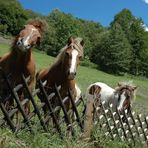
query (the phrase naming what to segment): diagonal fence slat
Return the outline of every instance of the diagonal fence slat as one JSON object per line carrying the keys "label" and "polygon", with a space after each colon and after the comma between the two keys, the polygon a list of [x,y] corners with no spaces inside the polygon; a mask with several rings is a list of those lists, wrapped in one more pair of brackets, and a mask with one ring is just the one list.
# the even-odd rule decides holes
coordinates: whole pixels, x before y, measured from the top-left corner
{"label": "diagonal fence slat", "polygon": [[9,116],[9,115],[6,109],[5,108],[4,104],[1,102],[0,103],[0,107],[4,115],[6,120],[7,120],[7,124],[8,124],[14,133],[16,130],[16,128],[13,122]]}
{"label": "diagonal fence slat", "polygon": [[[105,102],[101,103],[100,110],[102,110],[102,112],[98,117],[100,121],[101,119],[103,122],[103,123],[99,121],[101,125],[101,127],[104,127],[108,130],[106,131],[105,129],[104,133],[107,137],[109,133],[112,136],[116,137],[116,135],[119,135],[121,140],[124,140],[133,145],[135,145],[137,141],[144,143],[148,145],[148,127],[147,125],[148,117],[144,117],[143,120],[140,115],[134,116],[134,112],[131,111],[131,109],[128,113],[126,110],[123,110],[123,114],[119,113],[118,109],[116,107],[116,112],[113,112],[112,109],[112,105],[104,106]],[[111,136],[112,140],[114,139]],[[103,120],[104,118],[105,120],[104,122]],[[98,121],[97,119],[94,120]],[[115,129],[118,128],[118,130]],[[117,124],[118,122],[118,126]]]}
{"label": "diagonal fence slat", "polygon": [[[82,138],[86,140],[91,138],[87,135],[91,136],[90,131],[90,126],[89,126],[91,122],[88,122],[88,115],[91,116],[89,121],[93,118],[94,122],[95,131],[97,125],[97,131],[104,134],[107,138],[112,138],[110,139],[115,140],[117,137],[119,140],[126,141],[130,147],[134,146],[138,143],[141,143],[144,147],[148,146],[148,118],[147,116],[142,118],[138,115],[134,115],[135,113],[130,109],[129,111],[125,110],[124,110],[121,112],[114,106],[108,103],[103,101],[102,103],[100,100],[100,104],[95,104],[95,100],[99,99],[97,98],[93,98],[90,96],[87,101],[86,108],[84,124],[84,131],[82,135]],[[94,107],[88,110],[93,103],[94,103]],[[91,127],[91,132],[93,131],[93,127]],[[89,134],[87,134],[87,131],[89,131]],[[92,103],[89,102],[92,100]],[[93,111],[94,109],[95,111],[95,112]]]}
{"label": "diagonal fence slat", "polygon": [[41,82],[41,80],[39,80],[39,85],[42,92],[44,96],[46,104],[48,108],[50,113],[51,113],[51,118],[52,116],[53,122],[54,122],[57,129],[57,130],[62,137],[62,135],[61,130],[59,125],[58,122],[58,121],[54,112],[51,104],[48,99],[48,96]]}
{"label": "diagonal fence slat", "polygon": [[55,85],[55,91],[57,95],[57,97],[59,101],[59,102],[64,114],[65,121],[68,127],[68,130],[72,132],[72,135],[74,135],[74,131],[70,120],[68,115],[66,109],[62,100],[62,98],[58,90],[58,88],[56,84]]}
{"label": "diagonal fence slat", "polygon": [[[85,107],[85,104],[83,98],[80,99],[76,102],[74,102],[72,94],[68,90],[68,97],[62,98],[58,87],[55,84],[55,92],[48,94],[45,90],[45,82],[39,82],[39,87],[32,92],[30,92],[28,85],[29,77],[25,78],[23,74],[22,79],[22,84],[18,84],[17,86],[13,87],[8,77],[2,72],[2,76],[4,77],[4,81],[8,87],[10,92],[4,100],[7,101],[13,98],[15,102],[14,107],[9,110],[6,109],[5,102],[1,99],[0,105],[2,116],[0,120],[2,120],[2,124],[0,126],[4,125],[6,127],[6,123],[9,125],[13,132],[17,131],[19,129],[23,128],[27,125],[30,131],[32,131],[32,122],[38,123],[38,120],[42,128],[47,132],[54,132],[58,131],[62,139],[63,136],[63,126],[67,125],[66,126],[68,131],[71,131],[73,136],[75,133],[74,129],[78,125],[82,132],[84,127],[82,120],[85,116],[79,112],[77,107],[82,103],[83,107]],[[148,145],[148,117],[142,117],[138,115],[136,116],[130,109],[128,115],[125,110],[122,115],[118,110],[114,111],[112,105],[108,105],[108,108],[106,108],[105,103],[100,103],[100,106],[95,106],[94,110],[96,110],[97,114],[95,117],[93,114],[94,121],[93,121],[96,126],[101,125],[103,132],[104,130],[104,135],[109,136],[113,140],[118,137],[120,140],[124,140],[130,143],[135,144],[137,140],[141,141]],[[14,121],[13,117],[18,111],[21,112],[20,116],[24,118],[22,122],[24,126],[20,125],[18,127]],[[24,110],[24,105],[29,102],[30,102],[32,106],[32,111],[27,115]],[[51,102],[53,97],[57,97],[60,105],[53,108]],[[25,97],[21,102],[20,97],[18,93],[19,89],[23,89],[27,95]],[[40,92],[44,95],[45,101],[42,103],[40,99],[36,100],[35,96]],[[66,101],[71,101],[72,108],[68,111],[66,110],[65,105]],[[48,114],[44,117],[42,108],[46,105],[48,109]],[[63,113],[60,117],[60,121],[56,117],[56,113],[61,110],[62,108]],[[70,113],[75,113],[76,117],[72,122],[70,119]],[[49,126],[48,123],[51,118],[53,122],[53,125],[50,125],[53,130],[49,130]],[[102,112],[99,111],[102,110]],[[32,120],[35,119],[35,121]]]}
{"label": "diagonal fence slat", "polygon": [[27,117],[23,108],[23,107],[20,102],[18,94],[16,93],[13,87],[5,74],[3,70],[1,70],[2,75],[9,89],[12,96],[16,102],[19,110],[21,113],[24,119],[24,121],[27,125],[28,126],[30,131],[32,131],[31,126]]}
{"label": "diagonal fence slat", "polygon": [[[80,119],[80,114],[77,109],[77,108],[83,101],[83,107],[84,105],[84,101],[82,98],[77,101],[78,102],[74,102],[72,97],[68,90],[66,91],[70,94],[66,97],[62,98],[60,93],[59,91],[59,87],[55,86],[55,92],[52,93],[48,95],[44,88],[46,84],[46,82],[39,82],[39,88],[36,89],[32,92],[30,92],[28,85],[28,83],[30,79],[30,77],[26,78],[24,77],[26,76],[22,75],[22,84],[18,84],[17,86],[12,86],[11,84],[11,80],[9,80],[1,68],[0,70],[2,71],[2,75],[4,78],[4,82],[6,82],[7,86],[9,89],[10,93],[6,99],[3,100],[8,101],[10,100],[8,99],[14,99],[15,103],[12,109],[8,110],[6,108],[4,102],[0,102],[0,106],[2,113],[3,117],[0,120],[2,119],[2,123],[1,126],[7,122],[7,123],[13,131],[17,131],[20,129],[25,128],[25,124],[26,125],[28,126],[30,131],[33,132],[32,127],[32,123],[39,121],[40,125],[43,127],[44,131],[48,132],[49,130],[48,122],[50,118],[52,118],[54,127],[51,128],[55,129],[51,131],[53,131],[57,130],[61,137],[62,139],[63,137],[63,133],[61,130],[62,124],[66,124],[68,132],[69,131],[71,131],[72,135],[74,135],[74,131],[73,127],[76,122],[75,122],[76,120],[78,124],[82,131],[83,125],[82,127],[82,122]],[[52,107],[51,101],[53,97],[57,97],[60,105],[55,108]],[[38,103],[35,98],[40,91],[44,96],[45,100],[43,103],[39,98]],[[24,106],[28,103],[30,103],[32,108],[31,109],[32,111],[27,114],[26,113],[24,109]],[[62,109],[63,110],[64,116],[58,121],[56,117],[56,113]],[[66,110],[65,105],[66,101],[69,101],[69,98],[73,107],[68,111]],[[15,113],[18,117],[18,112],[22,113],[20,115],[21,119],[19,123],[20,124],[14,122],[14,117]],[[47,107],[49,112],[45,117],[43,114],[42,108],[46,105]],[[76,115],[76,119],[72,123],[69,117],[71,113],[73,113],[73,111]],[[21,96],[17,93],[22,89],[23,89],[23,96],[24,96],[23,100],[19,98]],[[33,121],[34,118],[37,121]],[[23,116],[23,120],[22,122],[22,118]],[[37,114],[37,119],[36,117]]]}
{"label": "diagonal fence slat", "polygon": [[76,116],[77,120],[78,123],[81,129],[82,132],[83,130],[83,126],[81,121],[80,118],[78,111],[75,104],[74,99],[70,90],[69,89],[69,93],[71,104],[72,102],[72,107]]}
{"label": "diagonal fence slat", "polygon": [[41,124],[43,127],[45,131],[49,131],[48,130],[45,124],[42,119],[41,115],[37,106],[31,93],[29,90],[28,86],[25,79],[24,75],[22,75],[23,83],[28,95],[29,95],[29,98],[32,103],[33,106],[36,114],[37,114]]}

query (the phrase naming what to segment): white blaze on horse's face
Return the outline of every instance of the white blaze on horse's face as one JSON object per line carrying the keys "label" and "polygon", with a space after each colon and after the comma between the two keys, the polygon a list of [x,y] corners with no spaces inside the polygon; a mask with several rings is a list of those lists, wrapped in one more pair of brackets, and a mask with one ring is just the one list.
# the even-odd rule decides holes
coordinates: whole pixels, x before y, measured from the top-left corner
{"label": "white blaze on horse's face", "polygon": [[118,101],[120,101],[117,108],[118,108],[118,109],[120,112],[123,108],[124,102],[126,100],[126,96],[124,91],[120,96],[120,100]]}
{"label": "white blaze on horse's face", "polygon": [[39,37],[40,39],[40,34],[38,30],[34,27],[31,25],[26,25],[24,29],[20,32],[18,39],[18,42],[17,40],[16,44],[20,50],[24,52],[28,50],[26,49],[30,49],[38,40]]}
{"label": "white blaze on horse's face", "polygon": [[72,57],[70,69],[70,74],[74,74],[75,76],[76,72],[77,62],[78,51],[75,49],[73,49],[72,52]]}
{"label": "white blaze on horse's face", "polygon": [[24,43],[24,47],[28,48],[29,46],[29,38],[30,40],[32,36],[34,31],[37,31],[37,29],[33,28],[31,30],[30,28],[30,33],[25,39],[24,37],[23,43],[24,41],[23,45]]}

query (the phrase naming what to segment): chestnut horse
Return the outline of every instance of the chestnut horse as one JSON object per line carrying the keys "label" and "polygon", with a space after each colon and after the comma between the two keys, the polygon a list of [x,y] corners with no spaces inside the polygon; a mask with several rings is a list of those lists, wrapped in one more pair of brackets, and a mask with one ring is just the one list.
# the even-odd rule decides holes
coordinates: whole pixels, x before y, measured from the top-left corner
{"label": "chestnut horse", "polygon": [[[84,42],[81,38],[77,38],[73,39],[74,38],[69,38],[68,40],[68,44],[63,48],[61,50],[58,56],[56,61],[50,68],[41,70],[38,74],[37,73],[36,80],[37,82],[36,87],[38,87],[38,81],[41,80],[42,82],[47,80],[47,82],[45,88],[46,91],[48,95],[55,90],[55,83],[58,87],[59,85],[61,86],[60,93],[62,98],[66,98],[64,97],[68,96],[68,90],[70,90],[74,99],[77,100],[80,95],[80,90],[76,83],[75,79],[77,66],[79,65],[79,62],[83,55],[83,50]],[[52,100],[51,102],[54,108],[58,105],[59,105],[56,95]],[[71,107],[70,99],[69,98],[65,105],[67,112]],[[44,102],[44,98],[40,92],[38,95],[38,96],[42,102]],[[44,114],[45,116],[47,112],[47,106],[43,106]],[[57,119],[59,115],[58,114],[60,113],[57,113]]]}
{"label": "chestnut horse", "polygon": [[[35,74],[35,62],[33,58],[32,51],[32,47],[40,42],[41,37],[41,33],[46,30],[44,29],[47,27],[46,22],[43,21],[38,19],[34,19],[29,21],[28,22],[15,38],[11,48],[10,52],[7,53],[3,55],[0,59],[0,66],[5,73],[7,75],[11,74],[11,85],[14,86],[21,83],[22,81],[21,76],[23,73],[25,77],[31,76],[30,77],[30,79],[28,83],[29,89],[31,91],[32,91]],[[1,85],[0,86],[0,95],[4,100],[7,95],[8,97],[8,88],[3,82],[3,85]],[[12,108],[14,105],[13,98],[10,98],[9,100],[5,102],[5,104],[8,111],[12,105]],[[29,106],[29,102],[25,105],[25,109],[24,109],[26,113],[29,113],[30,108]],[[23,89],[18,92],[21,100],[23,99]],[[0,80],[1,84],[2,84],[3,80],[1,76],[0,75]]]}

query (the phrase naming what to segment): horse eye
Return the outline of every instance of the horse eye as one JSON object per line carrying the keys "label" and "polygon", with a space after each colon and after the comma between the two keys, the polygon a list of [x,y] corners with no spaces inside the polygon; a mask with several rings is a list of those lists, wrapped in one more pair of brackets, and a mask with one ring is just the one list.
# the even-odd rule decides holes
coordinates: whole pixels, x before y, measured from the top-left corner
{"label": "horse eye", "polygon": [[79,56],[80,61],[82,58],[82,56]]}
{"label": "horse eye", "polygon": [[69,54],[70,53],[66,52],[66,56],[69,56]]}
{"label": "horse eye", "polygon": [[25,29],[27,27],[25,26],[24,25],[22,29]]}

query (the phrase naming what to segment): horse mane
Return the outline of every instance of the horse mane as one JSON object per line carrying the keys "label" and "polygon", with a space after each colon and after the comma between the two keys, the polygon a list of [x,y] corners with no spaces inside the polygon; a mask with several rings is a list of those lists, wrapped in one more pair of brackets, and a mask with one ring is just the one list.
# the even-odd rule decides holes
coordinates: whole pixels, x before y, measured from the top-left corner
{"label": "horse mane", "polygon": [[[54,67],[63,61],[66,49],[68,48],[68,45],[67,45],[62,48],[57,56],[55,61],[50,68],[50,70],[53,66]],[[77,46],[77,49],[79,53],[83,56],[83,47],[80,43],[82,40],[83,39],[78,37],[76,38],[75,38],[73,43],[71,43],[75,46]]]}
{"label": "horse mane", "polygon": [[32,25],[39,30],[40,33],[44,32],[48,29],[48,25],[46,21],[44,20],[39,19],[41,18],[38,18],[34,19],[28,20],[27,24]]}
{"label": "horse mane", "polygon": [[[39,19],[41,18],[37,18],[35,19],[31,19],[27,21],[27,24],[32,25],[39,30],[40,33],[44,32],[48,29],[48,25],[46,21],[44,20]],[[13,39],[10,50],[13,50],[15,47],[16,49],[15,44],[18,38],[18,35],[15,35],[17,36]]]}
{"label": "horse mane", "polygon": [[126,81],[124,82],[119,82],[117,87],[115,89],[116,93],[117,92],[125,88],[125,89],[129,89],[132,93],[131,92],[132,96],[131,98],[133,99],[131,100],[135,100],[136,95],[136,91],[135,91],[137,87],[133,84],[133,81]]}
{"label": "horse mane", "polygon": [[123,87],[127,86],[128,87],[135,87],[135,84],[134,86],[133,81],[124,81],[120,82],[117,84]]}

